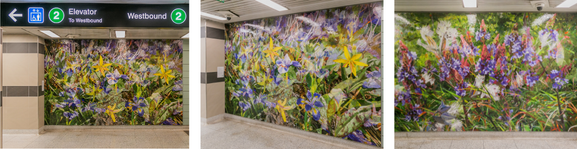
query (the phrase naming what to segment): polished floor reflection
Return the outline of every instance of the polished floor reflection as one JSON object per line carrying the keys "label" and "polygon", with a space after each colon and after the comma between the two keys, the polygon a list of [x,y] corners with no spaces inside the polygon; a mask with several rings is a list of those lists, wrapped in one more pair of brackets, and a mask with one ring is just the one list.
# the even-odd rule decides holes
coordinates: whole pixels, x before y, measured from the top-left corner
{"label": "polished floor reflection", "polygon": [[165,130],[138,130],[128,131],[124,130],[118,131],[48,131],[41,135],[6,134],[3,135],[3,147],[6,148],[188,148],[189,144],[188,135],[183,131],[173,131],[163,129]]}
{"label": "polished floor reflection", "polygon": [[264,127],[230,120],[226,120],[215,124],[203,125],[201,130],[202,134],[201,143],[202,149],[242,149],[246,148],[255,149],[296,149],[294,148],[303,149],[337,149],[352,148],[338,143],[330,143],[318,141],[307,136],[300,135],[284,131],[280,131],[272,128]]}

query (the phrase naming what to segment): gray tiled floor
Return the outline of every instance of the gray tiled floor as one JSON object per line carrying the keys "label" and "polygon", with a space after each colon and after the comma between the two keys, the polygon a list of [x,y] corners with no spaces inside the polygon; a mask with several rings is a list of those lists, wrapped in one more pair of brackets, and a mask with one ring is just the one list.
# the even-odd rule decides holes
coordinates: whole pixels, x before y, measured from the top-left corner
{"label": "gray tiled floor", "polygon": [[123,130],[121,131],[49,131],[39,135],[7,134],[3,134],[3,147],[6,148],[188,148],[189,144],[188,139],[188,135],[182,131],[166,130],[139,130],[129,131]]}
{"label": "gray tiled floor", "polygon": [[550,139],[520,138],[511,138],[479,139],[469,139],[453,140],[445,139],[447,140],[439,139],[400,139],[396,138],[395,141],[395,148],[398,149],[577,149],[577,139]]}
{"label": "gray tiled floor", "polygon": [[267,149],[271,148],[278,149],[292,149],[296,148],[309,149],[339,149],[346,148],[341,145],[322,142],[307,138],[307,136],[302,136],[287,132],[274,130],[270,128],[266,128],[243,123],[234,121],[224,121],[215,124],[203,125],[201,130],[202,132],[201,145],[203,149],[227,149],[231,148],[240,149],[248,148],[253,149],[265,148]]}

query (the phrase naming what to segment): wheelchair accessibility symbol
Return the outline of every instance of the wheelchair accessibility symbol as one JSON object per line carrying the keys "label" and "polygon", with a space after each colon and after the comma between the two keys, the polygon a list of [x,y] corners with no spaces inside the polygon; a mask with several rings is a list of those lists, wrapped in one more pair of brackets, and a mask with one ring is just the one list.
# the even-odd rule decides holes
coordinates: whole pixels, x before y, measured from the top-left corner
{"label": "wheelchair accessibility symbol", "polygon": [[28,22],[31,23],[43,23],[44,19],[44,9],[41,7],[29,7],[28,10]]}

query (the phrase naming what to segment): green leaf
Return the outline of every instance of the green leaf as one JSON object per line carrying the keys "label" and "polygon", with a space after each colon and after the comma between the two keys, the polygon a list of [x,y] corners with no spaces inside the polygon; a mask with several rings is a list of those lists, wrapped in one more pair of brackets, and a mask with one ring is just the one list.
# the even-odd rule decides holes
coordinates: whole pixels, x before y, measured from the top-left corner
{"label": "green leaf", "polygon": [[337,101],[334,99],[330,100],[330,101],[328,105],[327,113],[327,117],[329,117],[333,116],[336,111],[338,111],[339,108],[338,105]]}
{"label": "green leaf", "polygon": [[[370,108],[368,107],[361,107],[358,109],[352,108],[345,112],[337,123],[337,126],[334,133],[336,137],[343,137],[351,133],[361,127],[365,120],[370,117],[371,113]],[[338,117],[337,120],[339,119]]]}

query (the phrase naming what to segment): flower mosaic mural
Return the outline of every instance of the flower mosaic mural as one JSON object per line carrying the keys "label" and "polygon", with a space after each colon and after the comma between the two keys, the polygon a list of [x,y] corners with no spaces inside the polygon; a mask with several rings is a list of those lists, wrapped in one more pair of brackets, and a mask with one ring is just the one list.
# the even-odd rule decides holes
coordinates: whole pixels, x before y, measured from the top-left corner
{"label": "flower mosaic mural", "polygon": [[182,40],[46,40],[47,49],[44,60],[45,72],[45,105],[45,125],[182,125],[183,114],[182,109],[182,69]]}
{"label": "flower mosaic mural", "polygon": [[480,13],[476,14],[456,13],[396,13],[395,18],[395,108],[395,131],[577,131],[576,87],[574,83],[577,73],[574,63],[576,57],[573,43],[577,38],[574,14],[562,13],[553,14],[543,13]]}
{"label": "flower mosaic mural", "polygon": [[226,53],[226,72],[225,76],[226,90],[226,112],[232,114],[321,134],[337,137],[377,146],[381,146],[381,79],[381,17],[382,3],[370,3],[358,5],[256,20],[227,24],[225,47]]}

